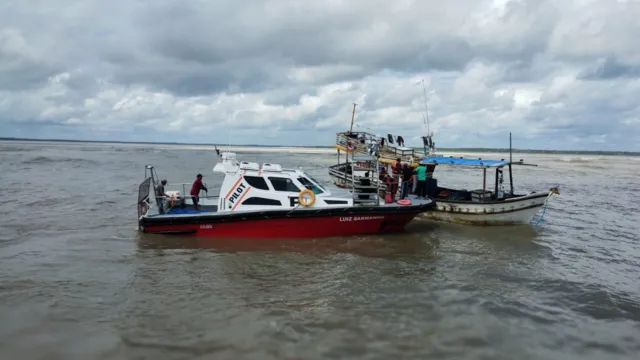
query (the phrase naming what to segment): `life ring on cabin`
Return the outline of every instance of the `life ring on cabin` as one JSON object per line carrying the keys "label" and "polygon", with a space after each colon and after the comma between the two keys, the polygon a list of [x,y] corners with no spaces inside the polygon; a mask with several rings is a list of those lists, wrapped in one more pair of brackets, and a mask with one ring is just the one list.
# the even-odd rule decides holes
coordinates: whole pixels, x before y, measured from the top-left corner
{"label": "life ring on cabin", "polygon": [[402,200],[398,200],[397,203],[401,205],[411,205],[411,201],[408,199],[400,199]]}
{"label": "life ring on cabin", "polygon": [[[307,207],[312,206],[315,202],[315,193],[309,189],[305,189],[299,193],[298,199],[300,204]],[[309,199],[306,198],[305,195],[309,194]]]}
{"label": "life ring on cabin", "polygon": [[348,150],[352,150],[351,151],[355,149],[355,143],[351,140],[350,139],[347,143]]}

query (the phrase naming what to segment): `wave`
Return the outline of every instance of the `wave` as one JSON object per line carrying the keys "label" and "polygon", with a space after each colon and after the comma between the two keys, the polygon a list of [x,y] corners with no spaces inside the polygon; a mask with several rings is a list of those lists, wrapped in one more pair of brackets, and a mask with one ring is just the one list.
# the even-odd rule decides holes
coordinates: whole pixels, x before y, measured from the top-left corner
{"label": "wave", "polygon": [[23,161],[22,164],[31,165],[45,164],[60,163],[70,163],[80,165],[97,165],[100,163],[94,160],[79,158],[59,158],[43,156],[39,156]]}

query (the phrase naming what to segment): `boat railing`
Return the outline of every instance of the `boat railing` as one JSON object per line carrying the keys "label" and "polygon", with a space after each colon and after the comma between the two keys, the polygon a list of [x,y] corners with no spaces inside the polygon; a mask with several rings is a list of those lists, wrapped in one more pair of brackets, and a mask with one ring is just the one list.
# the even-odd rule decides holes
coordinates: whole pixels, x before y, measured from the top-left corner
{"label": "boat railing", "polygon": [[[368,154],[369,150],[367,146],[367,138],[365,135],[365,143],[360,142],[360,140],[355,137],[350,137],[345,133],[339,133],[336,137],[336,145],[337,145],[346,149],[350,152],[357,154]],[[353,135],[357,135],[359,133],[353,133]]]}
{"label": "boat railing", "polygon": [[149,200],[150,188],[151,190],[152,176],[148,176],[139,186],[138,199],[137,207],[137,211],[138,219],[146,215],[148,211],[150,206]]}
{"label": "boat railing", "polygon": [[[379,145],[378,138],[368,133],[361,133],[353,132],[350,137],[348,133],[337,133],[336,138],[336,145],[348,150],[349,152],[357,154],[368,154],[372,145],[375,144],[377,152],[381,157],[393,160],[401,157],[401,161],[408,162],[414,162],[415,152],[414,148],[404,147],[399,147],[394,144],[390,144],[386,141],[384,146],[380,147]],[[364,136],[364,144],[356,137],[361,134]]]}
{"label": "boat railing", "polygon": [[169,190],[170,191],[174,190],[175,189],[181,189],[180,194],[183,195],[188,195],[191,189],[192,183],[167,183],[165,186],[165,191]]}

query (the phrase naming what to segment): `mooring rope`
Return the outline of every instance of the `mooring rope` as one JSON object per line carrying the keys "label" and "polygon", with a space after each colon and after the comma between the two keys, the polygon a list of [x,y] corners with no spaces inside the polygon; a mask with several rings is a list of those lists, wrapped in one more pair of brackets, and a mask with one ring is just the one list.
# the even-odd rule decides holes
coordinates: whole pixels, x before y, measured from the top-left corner
{"label": "mooring rope", "polygon": [[538,225],[542,220],[543,219],[546,212],[547,204],[547,202],[546,199],[543,205],[543,210],[541,215],[540,215],[535,223],[535,225]]}

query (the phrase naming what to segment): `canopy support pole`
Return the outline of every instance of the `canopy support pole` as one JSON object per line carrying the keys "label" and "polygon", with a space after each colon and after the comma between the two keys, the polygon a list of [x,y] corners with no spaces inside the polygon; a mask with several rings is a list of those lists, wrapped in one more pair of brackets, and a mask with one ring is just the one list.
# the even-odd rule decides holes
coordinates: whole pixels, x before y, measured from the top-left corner
{"label": "canopy support pole", "polygon": [[483,168],[483,192],[482,196],[484,202],[485,201],[486,183],[486,168],[487,167]]}

